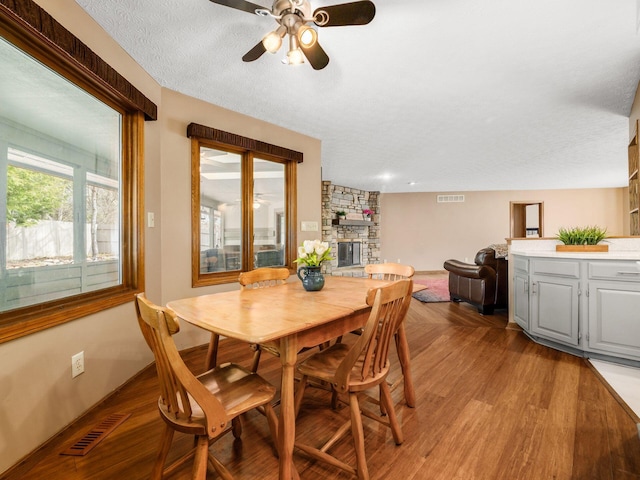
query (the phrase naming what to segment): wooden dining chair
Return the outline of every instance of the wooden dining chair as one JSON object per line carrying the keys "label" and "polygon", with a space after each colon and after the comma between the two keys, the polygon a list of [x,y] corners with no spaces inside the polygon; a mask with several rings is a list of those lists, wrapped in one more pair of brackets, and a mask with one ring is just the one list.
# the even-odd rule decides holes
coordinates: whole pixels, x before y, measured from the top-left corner
{"label": "wooden dining chair", "polygon": [[[151,475],[152,480],[159,480],[174,473],[178,468],[193,457],[192,479],[205,480],[208,465],[221,477],[227,480],[233,478],[227,468],[208,452],[210,444],[228,431],[230,422],[234,436],[238,439],[241,433],[240,415],[261,406],[265,411],[273,439],[277,446],[277,420],[271,404],[277,389],[261,377],[237,365],[226,363],[195,377],[186,366],[177,349],[172,336],[180,330],[179,320],[171,310],[154,305],[141,293],[136,296],[136,309],[142,334],[154,355],[161,393],[158,402],[159,415],[166,423],[159,450]],[[165,469],[165,464],[175,431],[194,436],[194,448]]]}
{"label": "wooden dining chair", "polygon": [[[242,289],[266,288],[284,284],[290,275],[289,271],[286,267],[279,268],[263,267],[254,270],[240,273],[238,280]],[[212,332],[209,344],[205,365],[207,369],[215,367],[217,360],[217,356],[219,345],[219,335]],[[255,350],[251,367],[252,372],[257,372],[262,350],[266,350],[275,355],[279,355],[278,350],[274,347],[264,345],[252,344],[251,347]]]}
{"label": "wooden dining chair", "polygon": [[[405,331],[402,326],[394,337],[402,374],[390,387],[392,392],[402,384],[404,385],[404,394],[407,405],[413,409],[415,406],[415,393],[410,368],[410,353]],[[383,280],[393,281],[401,279],[411,279],[415,272],[414,267],[402,264],[389,262],[380,264],[369,264],[365,266],[365,272],[371,278]],[[350,333],[360,334],[362,330],[357,330]],[[403,313],[406,315],[409,305],[407,303],[407,310]],[[339,338],[338,343],[343,339]]]}
{"label": "wooden dining chair", "polygon": [[[297,415],[301,407],[306,385],[310,379],[327,383],[340,395],[346,395],[351,418],[327,441],[319,448],[296,442],[295,447],[312,457],[338,467],[356,476],[361,480],[369,479],[365,452],[363,427],[361,414],[376,420],[391,429],[395,444],[400,445],[403,441],[403,435],[396,417],[390,391],[386,381],[390,366],[388,358],[389,345],[404,319],[404,314],[411,299],[413,283],[411,279],[405,279],[371,290],[367,297],[367,304],[373,307],[362,333],[352,345],[337,343],[310,356],[298,365],[297,370],[302,377],[295,395],[295,407]],[[349,430],[349,425],[353,439],[356,459],[356,468],[326,452]],[[381,416],[363,408],[358,397],[368,389],[380,387],[380,402],[387,416]]]}
{"label": "wooden dining chair", "polygon": [[413,266],[389,262],[388,263],[376,264],[367,264],[365,267],[365,273],[367,273],[370,278],[375,278],[383,280],[388,280],[395,281],[395,280],[412,278],[416,274]]}
{"label": "wooden dining chair", "polygon": [[[267,288],[284,284],[290,275],[289,270],[284,267],[280,268],[266,267],[262,267],[254,270],[240,273],[238,280],[243,290],[250,289]],[[256,373],[257,371],[262,351],[266,351],[276,356],[279,356],[279,350],[274,346],[258,344],[252,344],[251,347],[255,350],[252,362],[251,371]]]}

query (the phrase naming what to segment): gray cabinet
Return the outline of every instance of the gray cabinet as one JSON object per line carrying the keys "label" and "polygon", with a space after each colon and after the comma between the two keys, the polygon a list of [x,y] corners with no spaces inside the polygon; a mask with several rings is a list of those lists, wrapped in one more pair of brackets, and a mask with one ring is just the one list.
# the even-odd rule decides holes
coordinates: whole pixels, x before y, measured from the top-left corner
{"label": "gray cabinet", "polygon": [[633,260],[597,260],[513,255],[514,269],[513,287],[514,295],[514,319],[532,339],[563,350],[589,357],[626,359],[636,363],[640,361],[640,262]]}
{"label": "gray cabinet", "polygon": [[586,340],[586,349],[592,352],[618,355],[628,358],[640,359],[640,262],[603,262],[589,264],[588,317],[588,334]]}
{"label": "gray cabinet", "polygon": [[573,261],[537,259],[531,262],[530,317],[531,321],[530,330],[532,334],[572,346],[579,346],[579,298],[581,294],[580,287],[580,264]]}

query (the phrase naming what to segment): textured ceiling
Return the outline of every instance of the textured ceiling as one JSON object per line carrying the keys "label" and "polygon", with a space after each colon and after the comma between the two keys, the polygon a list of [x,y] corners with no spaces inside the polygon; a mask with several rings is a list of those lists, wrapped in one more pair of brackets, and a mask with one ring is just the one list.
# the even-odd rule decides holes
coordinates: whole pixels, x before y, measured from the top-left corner
{"label": "textured ceiling", "polygon": [[[384,192],[617,187],[627,184],[628,117],[640,76],[640,41],[636,0],[375,0],[377,15],[368,26],[319,28],[319,41],[332,60],[324,70],[316,71],[307,64],[294,67],[281,64],[284,49],[277,55],[266,54],[253,63],[244,63],[240,58],[276,25],[275,21],[203,0],[76,0],[131,56],[163,86],[322,140],[322,178],[343,185]],[[313,9],[342,1],[311,0]],[[269,0],[253,0],[270,8]]]}

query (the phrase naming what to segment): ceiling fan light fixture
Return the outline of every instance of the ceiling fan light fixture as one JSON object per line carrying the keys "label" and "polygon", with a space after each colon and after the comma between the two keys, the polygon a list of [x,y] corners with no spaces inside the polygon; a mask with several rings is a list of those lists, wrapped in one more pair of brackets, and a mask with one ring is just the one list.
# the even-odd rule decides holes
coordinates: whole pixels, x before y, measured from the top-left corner
{"label": "ceiling fan light fixture", "polygon": [[316,30],[307,25],[303,25],[298,28],[297,35],[300,45],[305,48],[309,48],[316,44],[318,36]]}
{"label": "ceiling fan light fixture", "polygon": [[298,40],[297,36],[293,34],[289,34],[289,40],[290,44],[288,53],[287,54],[287,63],[290,65],[299,65],[304,63],[304,55],[302,51],[299,47]]}
{"label": "ceiling fan light fixture", "polygon": [[304,63],[304,58],[302,50],[300,48],[296,48],[291,50],[287,53],[288,64],[291,65],[299,65],[303,63]]}
{"label": "ceiling fan light fixture", "polygon": [[282,39],[286,33],[286,28],[280,25],[277,29],[269,33],[263,38],[262,43],[266,51],[270,53],[275,54],[280,48],[282,44]]}

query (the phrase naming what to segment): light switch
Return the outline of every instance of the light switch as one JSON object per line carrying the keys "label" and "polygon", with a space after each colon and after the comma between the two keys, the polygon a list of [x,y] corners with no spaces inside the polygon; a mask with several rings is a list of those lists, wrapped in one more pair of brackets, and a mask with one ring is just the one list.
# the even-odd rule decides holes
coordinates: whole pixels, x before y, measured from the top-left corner
{"label": "light switch", "polygon": [[148,227],[151,228],[155,227],[155,220],[154,213],[152,212],[148,212]]}
{"label": "light switch", "polygon": [[318,231],[318,222],[312,221],[302,221],[301,224],[301,230],[304,231]]}

